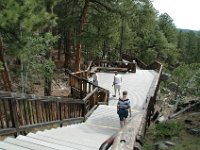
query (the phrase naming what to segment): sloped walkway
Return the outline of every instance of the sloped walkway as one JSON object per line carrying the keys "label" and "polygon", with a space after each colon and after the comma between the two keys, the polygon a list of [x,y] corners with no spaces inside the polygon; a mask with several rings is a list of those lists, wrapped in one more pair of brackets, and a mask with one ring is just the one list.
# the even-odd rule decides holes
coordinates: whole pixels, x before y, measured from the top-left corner
{"label": "sloped walkway", "polygon": [[[60,128],[50,129],[52,130],[39,131],[36,133],[30,133],[26,136],[19,136],[15,139],[11,138],[8,138],[0,143],[0,150],[36,150],[97,150],[104,141],[119,130],[120,126],[116,107],[118,98],[113,98],[114,91],[112,85],[114,74],[112,73],[98,73],[99,85],[105,88],[110,90],[110,95],[109,106],[103,105],[99,106],[92,114],[85,123],[77,124]],[[137,69],[136,73],[130,73],[122,74],[123,82],[122,86],[122,90],[128,90],[128,96],[131,101],[132,113],[132,117],[137,114],[141,111],[146,99],[147,94],[151,86],[153,80],[156,74],[157,73],[153,71],[141,70]]]}

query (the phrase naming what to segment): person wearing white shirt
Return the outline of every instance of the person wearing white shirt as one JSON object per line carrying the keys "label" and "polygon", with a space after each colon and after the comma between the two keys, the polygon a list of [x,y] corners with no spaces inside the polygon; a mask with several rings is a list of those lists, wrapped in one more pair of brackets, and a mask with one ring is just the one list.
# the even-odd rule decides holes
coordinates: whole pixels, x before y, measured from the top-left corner
{"label": "person wearing white shirt", "polygon": [[122,78],[123,77],[119,74],[117,73],[119,72],[115,72],[114,81],[113,82],[115,95],[112,96],[115,97],[116,97],[117,90],[118,92],[120,97],[121,90]]}
{"label": "person wearing white shirt", "polygon": [[98,86],[98,77],[96,73],[97,72],[90,72],[90,77],[88,79],[90,83],[91,81],[94,85]]}

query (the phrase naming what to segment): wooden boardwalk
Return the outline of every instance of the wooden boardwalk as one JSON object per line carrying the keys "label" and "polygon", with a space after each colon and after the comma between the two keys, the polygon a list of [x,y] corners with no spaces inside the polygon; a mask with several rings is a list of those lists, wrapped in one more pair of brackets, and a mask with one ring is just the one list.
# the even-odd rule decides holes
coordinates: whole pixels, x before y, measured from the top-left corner
{"label": "wooden boardwalk", "polygon": [[[122,77],[122,91],[124,90],[128,91],[128,97],[131,101],[131,105],[132,109],[140,110],[142,109],[146,99],[147,94],[150,88],[154,78],[157,73],[155,71],[151,70],[143,70],[137,69],[136,73],[121,73]],[[118,93],[116,98],[111,97],[114,93],[114,89],[112,86],[114,75],[114,73],[99,73],[97,74],[98,76],[99,86],[109,90],[110,92],[110,98],[109,105],[112,106],[116,106],[118,98],[119,98]]]}
{"label": "wooden boardwalk", "polygon": [[[115,93],[112,85],[114,74],[112,73],[104,73],[100,72],[98,75],[99,86],[101,86],[110,91],[109,105],[100,105],[92,114],[85,123],[77,124],[60,128],[50,129],[52,130],[39,131],[36,133],[30,133],[26,136],[19,135],[16,139],[8,138],[4,141],[0,142],[0,149],[12,150],[31,149],[36,150],[41,149],[50,150],[54,149],[61,150],[97,150],[104,141],[114,134],[120,129],[119,118],[118,118],[116,105],[117,103],[118,97],[114,98],[111,96]],[[141,70],[137,69],[136,73],[126,73],[122,74],[123,82],[122,86],[122,90],[128,90],[128,96],[131,100],[132,116],[133,117],[141,111],[146,100],[147,95],[153,81],[157,73],[151,70]]]}

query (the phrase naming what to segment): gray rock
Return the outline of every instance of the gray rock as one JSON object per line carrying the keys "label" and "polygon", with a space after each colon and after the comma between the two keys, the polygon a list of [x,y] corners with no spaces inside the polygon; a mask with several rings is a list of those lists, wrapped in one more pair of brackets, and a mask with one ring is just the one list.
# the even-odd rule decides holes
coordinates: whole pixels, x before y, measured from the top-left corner
{"label": "gray rock", "polygon": [[176,144],[170,141],[165,141],[165,144],[168,146],[175,146]]}
{"label": "gray rock", "polygon": [[169,148],[166,144],[161,141],[157,142],[153,145],[158,149],[161,150],[165,150]]}
{"label": "gray rock", "polygon": [[171,75],[167,73],[162,73],[161,78],[162,81],[165,81],[169,79]]}
{"label": "gray rock", "polygon": [[161,150],[165,150],[169,148],[166,144],[162,143],[161,142],[158,146],[158,149]]}
{"label": "gray rock", "polygon": [[168,85],[168,88],[172,91],[176,91],[178,85],[176,85],[178,84],[174,82],[170,82]]}
{"label": "gray rock", "polygon": [[200,136],[200,128],[195,128],[191,129],[188,129],[189,133],[196,136]]}
{"label": "gray rock", "polygon": [[166,118],[163,116],[161,116],[157,119],[158,123],[161,123],[166,121]]}

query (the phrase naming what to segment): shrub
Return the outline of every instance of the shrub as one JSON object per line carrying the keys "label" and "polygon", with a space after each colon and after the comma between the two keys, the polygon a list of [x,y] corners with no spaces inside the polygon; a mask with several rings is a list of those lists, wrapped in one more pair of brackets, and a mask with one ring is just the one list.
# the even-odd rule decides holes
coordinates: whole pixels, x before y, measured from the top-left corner
{"label": "shrub", "polygon": [[163,138],[169,138],[173,136],[178,136],[180,132],[183,128],[183,124],[182,124],[178,122],[170,122],[168,123],[164,123],[156,124],[155,127],[155,137],[156,139],[160,138],[158,139]]}

